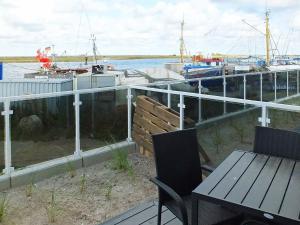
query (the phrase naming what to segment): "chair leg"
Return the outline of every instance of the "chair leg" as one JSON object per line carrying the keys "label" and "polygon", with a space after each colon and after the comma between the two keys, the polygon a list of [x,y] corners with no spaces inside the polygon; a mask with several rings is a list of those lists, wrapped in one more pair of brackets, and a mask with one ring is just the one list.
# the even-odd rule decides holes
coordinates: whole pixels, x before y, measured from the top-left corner
{"label": "chair leg", "polygon": [[159,200],[158,205],[158,210],[157,221],[157,225],[161,225],[161,218],[162,208],[162,204]]}

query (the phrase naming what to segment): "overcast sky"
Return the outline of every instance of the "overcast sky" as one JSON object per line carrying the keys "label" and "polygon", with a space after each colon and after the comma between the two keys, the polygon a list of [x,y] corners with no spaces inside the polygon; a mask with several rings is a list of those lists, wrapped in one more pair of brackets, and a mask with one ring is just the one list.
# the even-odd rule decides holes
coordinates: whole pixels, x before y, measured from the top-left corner
{"label": "overcast sky", "polygon": [[[243,23],[243,19],[264,32],[264,15],[266,7],[266,0],[187,0],[181,1],[171,0],[48,0],[0,0],[0,56],[34,55],[36,49],[54,45],[56,53],[61,56],[65,50],[68,55],[92,54],[90,36],[91,32],[96,35],[99,54],[113,55],[132,54],[178,54],[179,47],[180,22],[184,14],[185,22],[185,41],[188,52],[194,54],[201,51],[206,54],[213,52],[233,54],[264,54],[265,45],[263,35]],[[300,0],[268,0],[267,6],[271,11],[270,19],[272,35],[281,53],[300,54]]]}

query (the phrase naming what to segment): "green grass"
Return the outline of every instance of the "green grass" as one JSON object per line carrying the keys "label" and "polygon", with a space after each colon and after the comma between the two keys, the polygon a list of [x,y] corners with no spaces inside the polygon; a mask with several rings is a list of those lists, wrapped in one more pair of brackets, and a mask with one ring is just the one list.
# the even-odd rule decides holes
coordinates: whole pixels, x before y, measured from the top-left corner
{"label": "green grass", "polygon": [[28,197],[32,197],[32,196],[35,186],[33,182],[34,181],[30,182],[31,183],[27,185],[26,188],[25,192],[26,196],[26,197],[30,198]]}
{"label": "green grass", "polygon": [[108,182],[105,188],[105,198],[107,201],[111,200],[112,192],[113,184],[110,182]]}
{"label": "green grass", "polygon": [[[98,56],[97,59],[100,60],[104,59],[111,60],[120,60],[139,59],[151,59],[172,58],[179,58],[179,56],[173,55],[106,55],[104,56]],[[36,58],[33,56],[14,56],[10,57],[0,57],[0,62],[9,63],[24,63],[37,62]],[[56,63],[57,62],[84,62],[85,60],[85,56],[60,56],[55,58]],[[88,60],[89,61],[93,61],[93,57],[89,55]]]}
{"label": "green grass", "polygon": [[87,183],[86,180],[86,175],[87,174],[83,173],[80,178],[80,192],[82,195],[85,191],[87,187],[86,184]]}
{"label": "green grass", "polygon": [[54,223],[56,220],[56,218],[58,213],[58,209],[55,199],[55,193],[54,189],[51,193],[51,200],[49,204],[46,208],[48,219],[50,223]]}
{"label": "green grass", "polygon": [[66,167],[66,169],[70,176],[70,178],[74,178],[75,177],[77,173],[76,174],[76,170],[72,162],[68,161]]}
{"label": "green grass", "polygon": [[113,151],[112,168],[112,169],[117,170],[123,172],[128,172],[132,171],[133,168],[128,159],[128,155],[127,151],[126,151],[122,149],[118,149]]}
{"label": "green grass", "polygon": [[6,196],[7,195],[5,195],[1,197],[0,202],[0,223],[3,222],[4,219],[7,214],[8,202]]}

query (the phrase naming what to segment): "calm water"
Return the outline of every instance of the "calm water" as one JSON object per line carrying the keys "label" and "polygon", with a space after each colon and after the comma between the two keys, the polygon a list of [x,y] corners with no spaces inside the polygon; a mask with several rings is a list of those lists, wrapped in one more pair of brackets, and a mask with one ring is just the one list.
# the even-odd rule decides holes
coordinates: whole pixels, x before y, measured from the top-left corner
{"label": "calm water", "polygon": [[[104,63],[114,65],[116,69],[140,69],[158,67],[163,67],[165,63],[170,62],[174,62],[179,61],[176,59],[138,59],[134,60],[110,60]],[[24,73],[29,73],[37,71],[39,69],[40,65],[39,63],[7,63],[5,64],[4,65],[4,69],[3,73],[4,79],[15,78],[23,78]],[[87,66],[82,63],[78,62],[71,62],[65,63],[61,62],[56,64],[62,68],[70,68],[85,67]]]}

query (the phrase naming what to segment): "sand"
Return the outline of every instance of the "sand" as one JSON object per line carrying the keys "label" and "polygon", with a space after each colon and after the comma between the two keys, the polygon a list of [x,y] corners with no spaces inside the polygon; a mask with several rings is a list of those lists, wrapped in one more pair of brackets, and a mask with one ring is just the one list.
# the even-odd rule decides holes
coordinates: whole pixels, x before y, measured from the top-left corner
{"label": "sand", "polygon": [[[70,170],[65,173],[37,183],[11,189],[1,195],[6,196],[8,203],[6,215],[2,224],[13,225],[44,225],[48,224],[65,225],[69,224],[76,225],[92,225],[99,224],[141,203],[149,201],[155,198],[157,193],[156,188],[149,180],[149,177],[154,175],[154,165],[152,159],[144,157],[137,153],[129,155],[129,160],[133,167],[134,175],[112,169],[111,162],[106,162],[83,169],[75,170],[77,171]],[[55,221],[50,223],[49,215],[52,211]],[[52,193],[54,193],[54,204],[51,204],[52,200]],[[86,185],[82,185],[82,180],[86,180]],[[81,187],[85,188],[81,194]],[[86,178],[81,178],[84,173]],[[31,189],[33,194],[29,194]]]}

